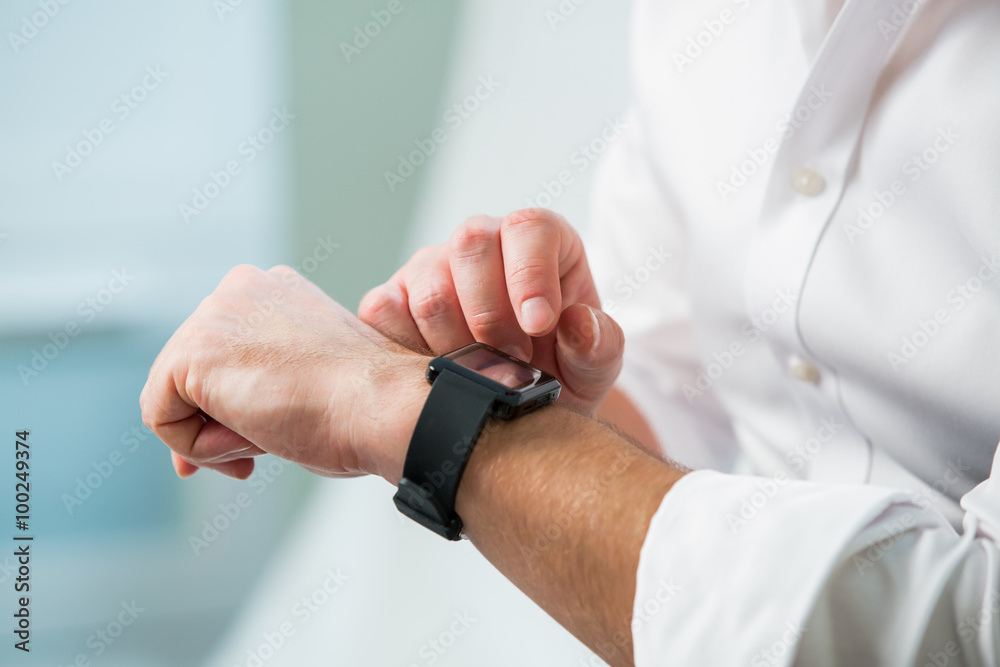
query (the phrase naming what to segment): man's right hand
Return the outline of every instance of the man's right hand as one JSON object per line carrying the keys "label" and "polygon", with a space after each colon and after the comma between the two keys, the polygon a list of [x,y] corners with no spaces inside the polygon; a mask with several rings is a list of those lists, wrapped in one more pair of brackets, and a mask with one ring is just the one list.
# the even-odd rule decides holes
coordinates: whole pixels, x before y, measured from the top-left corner
{"label": "man's right hand", "polygon": [[501,218],[482,216],[471,218],[458,227],[446,243],[421,249],[388,281],[365,294],[358,311],[360,319],[403,344],[441,354],[476,341],[492,345],[555,375],[564,386],[560,401],[592,415],[611,388],[621,368],[624,337],[619,325],[602,311],[580,237],[564,218],[548,210],[526,209]]}

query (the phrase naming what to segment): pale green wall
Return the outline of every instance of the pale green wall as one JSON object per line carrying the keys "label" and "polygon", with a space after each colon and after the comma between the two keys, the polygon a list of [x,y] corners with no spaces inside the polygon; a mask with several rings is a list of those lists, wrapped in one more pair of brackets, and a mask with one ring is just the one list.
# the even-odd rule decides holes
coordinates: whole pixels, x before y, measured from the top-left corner
{"label": "pale green wall", "polygon": [[391,0],[291,0],[291,52],[293,104],[296,109],[294,175],[295,258],[302,260],[315,249],[316,237],[330,235],[340,246],[334,256],[307,275],[352,311],[366,290],[386,279],[397,267],[403,239],[421,179],[420,171],[390,194],[383,172],[396,166],[398,154],[413,149],[413,139],[426,137],[435,126],[458,10],[459,0],[398,0],[402,11],[348,64],[339,43],[352,41],[355,28],[373,20],[371,12],[386,9]]}

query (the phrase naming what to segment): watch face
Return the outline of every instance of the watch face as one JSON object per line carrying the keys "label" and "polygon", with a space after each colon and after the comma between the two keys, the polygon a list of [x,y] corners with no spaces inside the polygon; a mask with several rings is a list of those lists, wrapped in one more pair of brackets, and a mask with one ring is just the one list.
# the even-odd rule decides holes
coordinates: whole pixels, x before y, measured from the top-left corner
{"label": "watch face", "polygon": [[527,364],[511,357],[502,354],[482,344],[473,344],[444,356],[448,359],[461,366],[499,383],[512,390],[519,390],[532,386],[541,376],[541,372]]}

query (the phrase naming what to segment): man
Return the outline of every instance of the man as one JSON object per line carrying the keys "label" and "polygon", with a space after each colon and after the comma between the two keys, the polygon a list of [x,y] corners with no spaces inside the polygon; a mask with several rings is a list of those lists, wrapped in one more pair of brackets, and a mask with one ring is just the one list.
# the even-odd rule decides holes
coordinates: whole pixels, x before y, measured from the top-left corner
{"label": "man", "polygon": [[[635,107],[625,137],[609,150],[595,200],[596,237],[588,249],[603,289],[601,303],[580,240],[565,220],[541,210],[470,219],[442,246],[423,250],[363,301],[357,319],[289,269],[235,268],[166,345],[140,398],[146,423],[171,447],[179,475],[205,466],[239,478],[250,474],[253,455],[270,452],[324,475],[375,474],[400,484],[432,387],[424,377],[429,358],[481,340],[558,377],[562,403],[489,425],[468,457],[453,508],[467,536],[497,568],[610,664],[997,664],[1000,640],[1000,492],[989,472],[1000,434],[1000,331],[997,134],[1000,6],[988,1],[639,2],[635,22]],[[703,469],[689,474],[634,443]]]}

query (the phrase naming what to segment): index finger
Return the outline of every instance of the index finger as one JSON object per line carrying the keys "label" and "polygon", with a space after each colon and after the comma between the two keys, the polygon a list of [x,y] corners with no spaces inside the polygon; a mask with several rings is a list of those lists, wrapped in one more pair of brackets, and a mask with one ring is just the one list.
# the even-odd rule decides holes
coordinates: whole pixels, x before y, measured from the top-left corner
{"label": "index finger", "polygon": [[477,341],[484,342],[525,360],[530,359],[533,351],[530,337],[523,331],[513,310],[507,289],[500,235],[501,219],[487,216],[477,216],[466,221],[453,234],[449,242],[449,265],[455,290],[469,330]]}
{"label": "index finger", "polygon": [[564,289],[571,286],[581,294],[568,295],[575,302],[583,302],[595,307],[599,306],[595,289],[587,267],[581,239],[565,219],[551,211],[540,209],[525,209],[510,214],[503,220],[500,231],[505,273],[510,301],[522,330],[532,336],[546,335],[554,329],[562,310]]}

